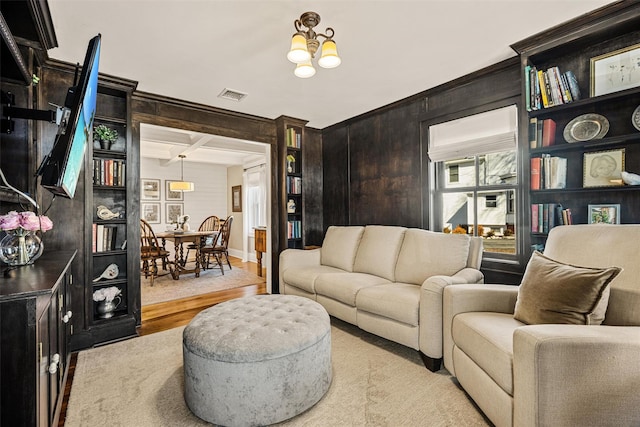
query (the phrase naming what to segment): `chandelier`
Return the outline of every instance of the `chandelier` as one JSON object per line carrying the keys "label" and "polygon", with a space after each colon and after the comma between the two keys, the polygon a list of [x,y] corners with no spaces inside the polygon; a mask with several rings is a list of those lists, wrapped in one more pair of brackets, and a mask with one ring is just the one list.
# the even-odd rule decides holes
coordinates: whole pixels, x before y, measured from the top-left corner
{"label": "chandelier", "polygon": [[194,191],[194,182],[184,181],[184,161],[185,155],[181,154],[177,156],[181,159],[181,181],[176,181],[170,182],[169,187],[170,191],[178,191],[187,192]]}
{"label": "chandelier", "polygon": [[[341,60],[337,53],[337,47],[333,40],[334,30],[329,27],[324,31],[328,34],[318,34],[312,29],[320,23],[320,16],[314,12],[305,12],[299,19],[294,21],[294,26],[297,32],[292,36],[291,48],[286,57],[292,62],[297,64],[294,74],[301,78],[308,78],[314,75],[316,71],[311,61],[315,56],[320,44],[317,37],[322,37],[325,39],[322,44],[321,56],[318,61],[318,65],[324,68],[334,68],[341,64]],[[307,27],[306,32],[302,27]]]}

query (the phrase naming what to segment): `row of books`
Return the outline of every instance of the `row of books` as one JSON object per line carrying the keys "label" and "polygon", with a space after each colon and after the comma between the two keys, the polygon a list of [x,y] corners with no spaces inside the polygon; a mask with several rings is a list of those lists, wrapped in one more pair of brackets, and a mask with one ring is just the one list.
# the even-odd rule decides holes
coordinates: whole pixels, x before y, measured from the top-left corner
{"label": "row of books", "polygon": [[302,237],[301,222],[300,220],[290,220],[292,221],[288,221],[287,238],[288,239],[295,239],[300,238]]}
{"label": "row of books", "polygon": [[93,159],[93,185],[114,186],[124,186],[126,182],[126,169],[125,160],[109,159]]}
{"label": "row of books", "polygon": [[300,148],[301,148],[301,135],[297,130],[296,128],[290,127],[291,128],[287,128],[285,138],[287,147]]}
{"label": "row of books", "polygon": [[552,156],[548,154],[542,154],[541,157],[532,157],[530,160],[530,186],[531,190],[551,189],[561,189],[566,188],[567,166],[567,158]]}
{"label": "row of books", "polygon": [[109,251],[120,249],[116,247],[117,225],[105,225],[92,223],[92,249],[93,253]]}
{"label": "row of books", "polygon": [[533,149],[551,146],[555,144],[556,126],[556,122],[552,119],[539,119],[535,117],[530,118],[529,127],[529,138],[530,148]]}
{"label": "row of books", "polygon": [[554,106],[573,102],[579,100],[581,95],[576,76],[572,71],[561,72],[557,65],[546,70],[539,70],[534,66],[527,65],[525,68],[525,83],[526,105],[527,111],[537,110]]}
{"label": "row of books", "polygon": [[547,203],[543,204],[531,204],[531,232],[536,233],[547,233],[554,227],[560,225],[569,225],[573,224],[571,212],[571,209],[565,209],[561,204],[555,203]]}
{"label": "row of books", "polygon": [[287,194],[301,194],[302,190],[302,179],[299,177],[286,176],[286,190]]}

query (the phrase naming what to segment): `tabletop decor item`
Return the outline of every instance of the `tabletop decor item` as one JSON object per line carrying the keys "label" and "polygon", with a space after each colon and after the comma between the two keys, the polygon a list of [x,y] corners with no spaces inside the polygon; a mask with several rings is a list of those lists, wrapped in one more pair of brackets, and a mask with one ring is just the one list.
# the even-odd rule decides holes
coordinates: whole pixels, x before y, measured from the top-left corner
{"label": "tabletop decor item", "polygon": [[92,282],[97,282],[103,279],[111,280],[117,278],[119,271],[118,265],[114,263],[110,263],[105,269],[101,274],[101,275],[92,280],[94,281]]}
{"label": "tabletop decor item", "polygon": [[53,223],[48,217],[41,215],[37,215],[33,212],[28,211],[22,212],[12,211],[4,215],[0,216],[0,230],[6,231],[6,235],[0,241],[0,260],[10,266],[19,266],[31,264],[42,255],[44,247],[40,237],[37,234],[38,231],[45,232],[49,230],[53,227]]}
{"label": "tabletop decor item", "polygon": [[564,139],[569,143],[580,142],[603,138],[607,133],[609,129],[609,122],[604,116],[597,114],[584,114],[572,119],[565,127],[563,133]]}
{"label": "tabletop decor item", "polygon": [[[96,290],[93,294],[93,300],[98,303],[96,309],[100,318],[108,318],[113,317],[115,311],[122,301],[121,295],[122,291],[118,287],[113,286]],[[117,298],[117,302],[113,302],[116,300]]]}
{"label": "tabletop decor item", "polygon": [[639,131],[640,131],[640,105],[638,105],[632,114],[632,123],[635,128]]}
{"label": "tabletop decor item", "polygon": [[93,139],[99,143],[101,149],[109,150],[114,142],[116,142],[118,138],[118,132],[114,129],[110,128],[102,124],[95,127],[93,131],[94,134]]}
{"label": "tabletop decor item", "polygon": [[120,213],[112,211],[105,206],[103,205],[99,205],[101,206],[97,206],[97,215],[100,219],[107,220],[108,220],[120,217]]}

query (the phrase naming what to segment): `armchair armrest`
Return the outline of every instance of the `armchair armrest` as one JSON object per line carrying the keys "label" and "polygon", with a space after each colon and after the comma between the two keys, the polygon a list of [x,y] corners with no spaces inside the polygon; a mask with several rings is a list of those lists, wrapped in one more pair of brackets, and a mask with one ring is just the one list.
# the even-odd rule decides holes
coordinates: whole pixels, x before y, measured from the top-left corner
{"label": "armchair armrest", "polygon": [[279,266],[279,283],[284,283],[283,278],[283,272],[288,268],[294,266],[298,267],[305,266],[313,266],[320,265],[321,256],[321,249],[316,249],[309,250],[295,249],[286,249],[280,253]]}
{"label": "armchair armrest", "polygon": [[514,312],[519,287],[510,285],[482,284],[465,284],[447,287],[443,291],[442,323],[442,352],[446,369],[454,376],[455,372],[452,362],[453,340],[451,334],[453,319],[457,314],[468,312],[489,312],[510,313]]}
{"label": "armchair armrest", "polygon": [[451,285],[456,285],[474,283],[482,283],[484,276],[480,271],[472,268],[465,268],[450,276],[439,275],[430,277],[421,285],[421,290],[419,311],[420,335],[419,339],[420,351],[425,355],[433,359],[438,359],[442,358],[442,303],[443,289]]}
{"label": "armchair armrest", "polygon": [[640,356],[640,327],[632,326],[534,325],[518,328],[514,334],[514,425],[550,425],[561,426],[594,425],[640,426]]}

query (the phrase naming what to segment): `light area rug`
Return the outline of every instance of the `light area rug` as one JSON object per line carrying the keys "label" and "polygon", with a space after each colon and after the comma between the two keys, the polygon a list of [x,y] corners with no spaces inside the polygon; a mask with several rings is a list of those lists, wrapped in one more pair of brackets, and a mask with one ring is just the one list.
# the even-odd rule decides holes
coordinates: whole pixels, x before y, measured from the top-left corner
{"label": "light area rug", "polygon": [[218,268],[200,271],[200,277],[195,277],[194,273],[182,274],[178,280],[174,280],[170,274],[168,274],[160,269],[161,276],[155,278],[152,287],[150,279],[141,274],[141,302],[142,306],[184,298],[253,284],[262,283],[264,280],[255,274],[245,270],[237,268],[230,270],[226,264],[225,267],[224,276]]}
{"label": "light area rug", "polygon": [[[445,369],[433,374],[423,366],[416,351],[364,332],[353,326],[332,318],[332,355],[333,379],[329,391],[313,408],[278,425],[285,426],[473,426],[486,426],[490,424]],[[67,411],[65,427],[96,426],[154,427],[161,426],[202,426],[211,425],[195,417],[186,406],[183,395],[182,327],[80,352],[77,361]]]}

